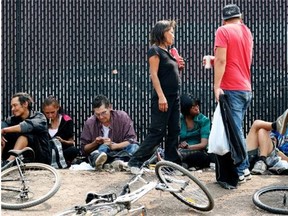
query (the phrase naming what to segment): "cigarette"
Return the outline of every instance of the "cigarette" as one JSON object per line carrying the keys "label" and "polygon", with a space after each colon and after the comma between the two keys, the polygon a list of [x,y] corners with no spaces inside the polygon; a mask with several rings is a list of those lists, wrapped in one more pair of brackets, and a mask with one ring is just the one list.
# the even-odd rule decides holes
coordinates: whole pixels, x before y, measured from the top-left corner
{"label": "cigarette", "polygon": [[50,119],[49,117],[49,125],[51,125],[52,121],[51,117]]}

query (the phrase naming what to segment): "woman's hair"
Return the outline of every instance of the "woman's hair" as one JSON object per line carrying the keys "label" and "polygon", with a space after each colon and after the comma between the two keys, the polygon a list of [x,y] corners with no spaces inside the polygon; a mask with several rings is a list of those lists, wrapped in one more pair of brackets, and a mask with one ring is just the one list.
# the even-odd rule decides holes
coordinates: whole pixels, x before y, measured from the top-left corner
{"label": "woman's hair", "polygon": [[59,111],[57,112],[62,113],[63,110],[62,109],[60,106],[58,100],[53,96],[51,95],[46,98],[44,100],[42,104],[42,110],[47,106],[54,105],[52,106],[59,107]]}
{"label": "woman's hair", "polygon": [[17,92],[19,93],[15,93],[12,97],[13,98],[18,97],[18,99],[21,105],[22,105],[26,102],[28,102],[28,109],[31,110],[34,102],[32,98],[28,93],[24,92]]}
{"label": "woman's hair", "polygon": [[102,95],[97,95],[94,99],[92,105],[92,107],[93,109],[98,108],[103,105],[105,105],[105,108],[108,108],[110,106],[110,102],[106,96]]}
{"label": "woman's hair", "polygon": [[153,28],[150,35],[150,43],[153,44],[159,45],[160,44],[165,40],[164,33],[172,28],[175,28],[176,26],[176,21],[172,20],[161,20],[157,22]]}
{"label": "woman's hair", "polygon": [[189,94],[185,94],[180,97],[181,111],[181,113],[185,116],[191,115],[190,114],[190,110],[192,107],[193,106],[199,105],[200,107],[200,101],[199,99],[194,97],[193,95]]}

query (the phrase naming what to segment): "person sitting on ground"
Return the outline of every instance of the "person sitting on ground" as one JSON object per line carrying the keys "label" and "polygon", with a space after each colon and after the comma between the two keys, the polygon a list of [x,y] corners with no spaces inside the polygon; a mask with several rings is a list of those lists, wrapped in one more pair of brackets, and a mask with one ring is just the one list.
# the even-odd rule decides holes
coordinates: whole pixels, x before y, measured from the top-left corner
{"label": "person sitting on ground", "polygon": [[212,155],[211,156],[207,153],[208,137],[209,137],[211,124],[209,118],[204,115],[200,112],[200,100],[195,98],[191,95],[183,94],[180,99],[181,108],[180,125],[180,138],[179,151],[182,158],[182,165],[187,168],[193,167],[197,169],[201,169],[209,166],[211,161]]}
{"label": "person sitting on ground", "polygon": [[45,117],[43,113],[36,111],[32,110],[33,100],[29,94],[24,92],[20,92],[13,95],[11,101],[11,109],[13,115],[9,117],[4,121],[1,122],[1,144],[2,162],[2,166],[6,165],[11,160],[15,159],[16,156],[10,155],[8,151],[12,149],[17,150],[21,150],[26,147],[30,147],[34,150],[35,156],[35,161],[38,162],[48,164],[50,165],[51,159],[51,150],[49,146],[49,139],[47,122]]}
{"label": "person sitting on ground", "polygon": [[260,120],[255,120],[252,125],[249,131],[247,139],[248,154],[251,162],[256,161],[253,167],[253,163],[251,163],[252,168],[251,173],[254,174],[264,174],[267,169],[272,167],[276,169],[288,169],[288,163],[287,165],[288,157],[288,126],[287,128],[288,120],[288,108],[275,122],[271,122]]}
{"label": "person sitting on ground", "polygon": [[116,161],[111,165],[116,169],[123,165],[122,161],[126,163],[139,147],[136,139],[137,139],[132,120],[126,112],[119,110],[113,110],[107,97],[103,95],[97,95],[94,99],[92,104],[94,113],[92,116],[87,119],[84,125],[80,140],[81,140],[81,147],[83,154],[87,156],[91,166],[100,171],[105,163],[110,163]]}
{"label": "person sitting on ground", "polygon": [[45,98],[42,104],[42,110],[47,119],[49,135],[50,140],[55,138],[59,140],[61,142],[62,146],[63,154],[68,168],[70,166],[72,162],[77,156],[80,152],[75,146],[74,135],[73,129],[74,125],[72,118],[69,115],[65,114],[60,106],[58,101],[55,97],[51,96]]}

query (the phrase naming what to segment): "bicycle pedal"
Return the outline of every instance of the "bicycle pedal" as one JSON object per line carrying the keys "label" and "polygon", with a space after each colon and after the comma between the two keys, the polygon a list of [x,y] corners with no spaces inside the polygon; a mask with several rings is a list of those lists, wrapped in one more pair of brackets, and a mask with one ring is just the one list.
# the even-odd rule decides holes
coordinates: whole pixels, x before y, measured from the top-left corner
{"label": "bicycle pedal", "polygon": [[168,188],[168,186],[166,184],[162,183],[158,183],[155,188],[157,190],[161,190],[162,191]]}

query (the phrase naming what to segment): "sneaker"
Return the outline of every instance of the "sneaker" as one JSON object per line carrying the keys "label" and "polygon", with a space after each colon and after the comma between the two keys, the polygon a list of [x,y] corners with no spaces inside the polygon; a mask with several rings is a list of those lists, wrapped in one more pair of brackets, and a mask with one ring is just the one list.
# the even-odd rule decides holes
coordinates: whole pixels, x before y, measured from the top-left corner
{"label": "sneaker", "polygon": [[96,156],[95,165],[95,169],[99,171],[103,169],[102,168],[104,164],[107,160],[107,154],[103,152],[97,154],[100,154]]}
{"label": "sneaker", "polygon": [[244,172],[244,178],[247,180],[251,180],[252,178],[252,176],[249,170],[250,169],[245,169]]}
{"label": "sneaker", "polygon": [[120,160],[116,160],[112,162],[111,165],[115,171],[126,171],[128,168],[127,162],[126,164],[124,161]]}
{"label": "sneaker", "polygon": [[240,175],[242,176],[239,176],[238,184],[242,184],[246,182],[246,179],[244,175]]}
{"label": "sneaker", "polygon": [[250,169],[245,169],[244,172],[244,174],[240,176],[239,177],[238,184],[240,184],[244,183],[248,180],[251,180],[252,178],[251,174],[249,170]]}
{"label": "sneaker", "polygon": [[251,169],[252,174],[256,175],[258,174],[262,174],[267,170],[267,166],[264,161],[260,160],[256,162],[252,170]]}
{"label": "sneaker", "polygon": [[279,133],[283,135],[285,134],[288,122],[288,108],[281,116],[277,118],[276,123],[276,129]]}

